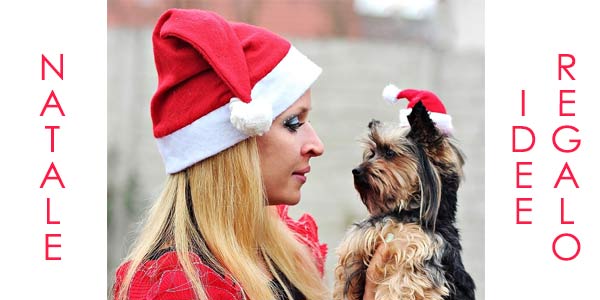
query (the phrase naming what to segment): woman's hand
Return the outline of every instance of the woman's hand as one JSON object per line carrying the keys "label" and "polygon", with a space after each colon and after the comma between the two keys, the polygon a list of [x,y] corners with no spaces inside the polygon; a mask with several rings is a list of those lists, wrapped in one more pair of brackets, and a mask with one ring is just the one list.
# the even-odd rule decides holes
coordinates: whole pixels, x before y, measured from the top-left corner
{"label": "woman's hand", "polygon": [[363,300],[375,300],[375,295],[376,283],[371,280],[375,278],[376,270],[376,266],[381,265],[381,261],[383,260],[383,255],[387,247],[387,243],[388,243],[395,239],[393,233],[388,233],[385,238],[384,242],[379,245],[376,250],[369,264],[366,274],[365,290],[364,291]]}

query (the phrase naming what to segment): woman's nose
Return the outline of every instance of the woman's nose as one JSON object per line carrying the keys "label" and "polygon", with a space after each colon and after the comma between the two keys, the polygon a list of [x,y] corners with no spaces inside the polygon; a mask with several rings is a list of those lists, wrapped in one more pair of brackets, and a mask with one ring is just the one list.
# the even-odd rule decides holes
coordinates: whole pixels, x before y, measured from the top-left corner
{"label": "woman's nose", "polygon": [[302,155],[319,156],[324,153],[324,146],[311,124],[307,122],[304,126],[307,126],[307,132],[306,141],[302,148]]}

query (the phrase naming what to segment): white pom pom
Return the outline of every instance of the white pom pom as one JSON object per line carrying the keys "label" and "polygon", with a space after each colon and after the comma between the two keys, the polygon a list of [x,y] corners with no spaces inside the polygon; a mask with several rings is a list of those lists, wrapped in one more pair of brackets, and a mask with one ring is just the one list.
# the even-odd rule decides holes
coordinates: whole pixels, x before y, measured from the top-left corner
{"label": "white pom pom", "polygon": [[397,102],[397,95],[400,93],[401,89],[396,86],[392,84],[388,84],[383,90],[382,95],[383,99],[384,99],[390,103],[393,104]]}
{"label": "white pom pom", "polygon": [[242,102],[239,98],[233,97],[230,101],[229,107],[231,112],[230,117],[230,121],[234,126],[237,129],[249,136],[254,136],[258,135],[261,136],[269,130],[272,123],[273,116],[271,104],[262,102],[254,100],[249,103]]}

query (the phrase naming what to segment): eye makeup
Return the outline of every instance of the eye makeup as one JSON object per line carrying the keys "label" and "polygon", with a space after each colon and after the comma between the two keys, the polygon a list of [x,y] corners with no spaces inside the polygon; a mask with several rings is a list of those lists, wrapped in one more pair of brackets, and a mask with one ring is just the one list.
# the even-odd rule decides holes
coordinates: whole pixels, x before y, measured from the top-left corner
{"label": "eye makeup", "polygon": [[300,122],[299,116],[297,115],[293,115],[284,121],[283,125],[291,132],[296,132],[304,123],[305,122]]}

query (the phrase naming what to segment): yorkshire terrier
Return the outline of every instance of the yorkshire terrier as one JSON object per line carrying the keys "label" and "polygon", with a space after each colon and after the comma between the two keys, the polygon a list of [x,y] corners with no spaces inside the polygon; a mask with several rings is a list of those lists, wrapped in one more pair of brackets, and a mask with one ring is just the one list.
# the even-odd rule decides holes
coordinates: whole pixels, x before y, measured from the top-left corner
{"label": "yorkshire terrier", "polygon": [[368,124],[370,132],[364,142],[365,148],[362,163],[352,171],[354,178],[354,185],[370,215],[367,219],[353,225],[338,248],[339,261],[335,271],[334,300],[362,300],[366,281],[366,272],[375,251],[382,242],[388,243],[381,252],[382,258],[381,263],[375,266],[372,281],[376,284],[375,300],[400,300],[474,299],[475,283],[463,266],[459,233],[455,225],[457,205],[457,192],[462,175],[463,155],[450,136],[436,127],[424,105],[419,101],[408,116],[409,127],[385,126],[375,119]]}

